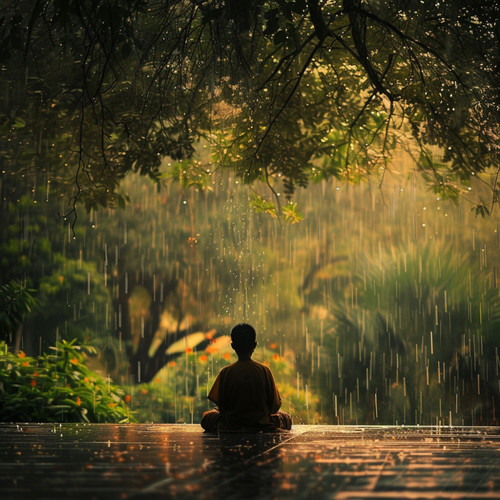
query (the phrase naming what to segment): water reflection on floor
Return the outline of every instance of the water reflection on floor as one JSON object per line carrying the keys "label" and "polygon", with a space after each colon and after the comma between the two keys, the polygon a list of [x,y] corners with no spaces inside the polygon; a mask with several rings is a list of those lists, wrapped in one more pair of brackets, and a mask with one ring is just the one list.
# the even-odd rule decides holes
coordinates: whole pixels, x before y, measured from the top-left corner
{"label": "water reflection on floor", "polygon": [[124,425],[104,424],[0,424],[0,498],[7,498],[165,498],[263,498],[500,498],[500,428],[472,428],[296,426],[292,431],[278,434],[245,434],[207,435],[196,425],[130,424]]}

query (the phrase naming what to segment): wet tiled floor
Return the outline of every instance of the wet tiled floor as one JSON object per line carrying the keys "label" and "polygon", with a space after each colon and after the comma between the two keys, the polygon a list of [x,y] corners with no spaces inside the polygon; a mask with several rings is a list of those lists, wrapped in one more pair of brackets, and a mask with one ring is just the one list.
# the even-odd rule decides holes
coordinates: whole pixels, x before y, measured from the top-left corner
{"label": "wet tiled floor", "polygon": [[334,499],[387,498],[500,498],[500,429],[489,427],[466,428],[322,426],[295,426],[292,431],[278,434],[240,434],[208,435],[195,425],[131,424],[120,425],[107,424],[0,424],[0,499],[44,498],[98,499],[131,498],[269,499],[278,498]]}

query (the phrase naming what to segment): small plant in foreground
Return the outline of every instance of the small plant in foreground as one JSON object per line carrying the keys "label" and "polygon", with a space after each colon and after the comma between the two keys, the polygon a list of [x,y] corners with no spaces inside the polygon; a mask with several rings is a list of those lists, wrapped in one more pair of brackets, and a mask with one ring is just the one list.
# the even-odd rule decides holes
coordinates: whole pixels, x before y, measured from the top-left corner
{"label": "small plant in foreground", "polygon": [[47,422],[126,422],[130,420],[129,412],[124,400],[123,390],[89,369],[83,364],[86,353],[91,353],[94,349],[89,346],[77,346],[74,340],[70,342],[63,341],[51,348],[54,353],[30,358],[22,351],[16,354],[9,352],[5,343],[0,341],[0,421]]}

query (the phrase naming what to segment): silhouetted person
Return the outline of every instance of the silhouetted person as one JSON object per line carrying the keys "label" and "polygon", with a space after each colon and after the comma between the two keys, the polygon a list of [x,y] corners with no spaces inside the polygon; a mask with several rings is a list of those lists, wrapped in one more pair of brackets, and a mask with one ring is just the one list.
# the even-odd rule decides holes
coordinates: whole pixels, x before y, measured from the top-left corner
{"label": "silhouetted person", "polygon": [[200,424],[206,431],[211,432],[229,430],[261,430],[290,429],[292,424],[291,418],[287,413],[280,411],[281,399],[270,368],[265,365],[251,359],[253,352],[256,347],[256,334],[254,328],[244,323],[235,326],[231,332],[232,346],[238,357],[238,361],[223,368],[218,375],[207,397],[219,407],[204,413]]}

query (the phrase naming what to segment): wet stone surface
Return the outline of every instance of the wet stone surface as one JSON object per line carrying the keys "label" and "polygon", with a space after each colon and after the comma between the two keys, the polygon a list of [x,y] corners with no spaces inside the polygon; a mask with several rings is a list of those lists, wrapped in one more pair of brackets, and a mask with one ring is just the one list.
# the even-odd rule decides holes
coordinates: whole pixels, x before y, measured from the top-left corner
{"label": "wet stone surface", "polygon": [[257,498],[261,499],[286,498],[500,498],[500,429],[489,427],[466,428],[322,426],[295,426],[292,431],[275,434],[227,434],[218,436],[206,434],[196,425],[129,424],[0,424],[0,495],[1,499],[44,498],[201,498]]}

